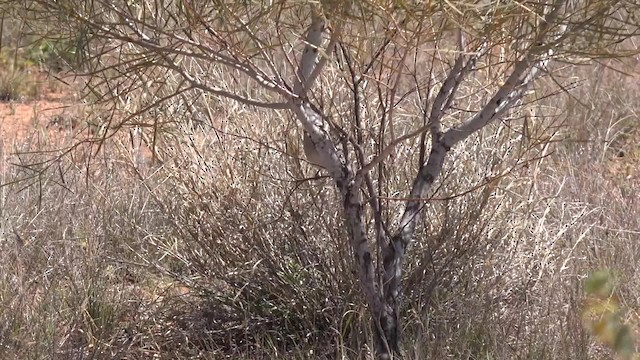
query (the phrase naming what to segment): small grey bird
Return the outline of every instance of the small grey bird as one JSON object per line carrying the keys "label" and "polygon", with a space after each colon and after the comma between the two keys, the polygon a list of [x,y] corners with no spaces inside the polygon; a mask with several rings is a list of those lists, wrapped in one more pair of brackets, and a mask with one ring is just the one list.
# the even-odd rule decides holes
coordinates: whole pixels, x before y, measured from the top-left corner
{"label": "small grey bird", "polygon": [[325,169],[329,168],[328,162],[326,160],[317,150],[315,145],[313,141],[309,135],[306,131],[304,131],[303,142],[303,147],[305,155],[308,161],[314,165]]}

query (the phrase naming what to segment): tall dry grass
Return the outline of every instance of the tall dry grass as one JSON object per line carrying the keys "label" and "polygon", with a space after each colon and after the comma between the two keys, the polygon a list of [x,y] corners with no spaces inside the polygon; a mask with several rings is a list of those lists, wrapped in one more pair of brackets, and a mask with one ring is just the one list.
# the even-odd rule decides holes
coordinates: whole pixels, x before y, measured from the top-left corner
{"label": "tall dry grass", "polygon": [[[16,164],[2,175],[0,258],[0,355],[6,359],[207,358],[356,359],[370,357],[371,328],[355,278],[333,184],[301,159],[299,132],[286,113],[258,112],[222,100],[200,97],[195,100],[176,98],[163,107],[117,123],[121,130],[100,147],[84,145],[48,163],[59,144],[36,141],[3,155],[3,161]],[[405,349],[411,358],[498,359],[606,359],[614,356],[589,335],[583,325],[583,281],[594,269],[611,268],[620,280],[617,291],[631,322],[637,324],[639,247],[638,118],[635,110],[640,102],[633,81],[605,66],[564,69],[563,76],[587,79],[571,93],[544,99],[510,114],[514,120],[494,124],[453,152],[408,258],[404,297]],[[141,125],[149,144],[155,143],[155,160],[131,152],[128,129]],[[415,153],[399,152],[393,162],[399,165],[392,189],[407,188]],[[96,110],[80,123],[103,124],[110,118]],[[134,94],[130,110],[144,106],[145,97]],[[540,83],[539,95],[554,91],[553,83]],[[388,198],[391,208],[402,200]],[[526,131],[521,119],[527,115]]]}

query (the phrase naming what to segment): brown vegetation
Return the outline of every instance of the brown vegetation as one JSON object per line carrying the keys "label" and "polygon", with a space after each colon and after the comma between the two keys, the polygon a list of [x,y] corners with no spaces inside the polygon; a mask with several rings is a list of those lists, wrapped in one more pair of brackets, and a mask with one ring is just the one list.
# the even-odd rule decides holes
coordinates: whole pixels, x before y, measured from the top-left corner
{"label": "brown vegetation", "polygon": [[[355,359],[368,357],[373,334],[339,216],[331,216],[341,208],[331,181],[303,159],[301,137],[293,121],[276,112],[250,111],[232,101],[197,98],[192,104],[202,111],[187,110],[179,97],[157,112],[148,112],[121,124],[121,114],[144,107],[145,98],[134,98],[118,113],[105,104],[88,105],[71,96],[66,101],[4,102],[0,111],[3,141],[0,207],[0,358],[90,359],[201,359]],[[511,118],[527,121],[495,123],[453,152],[441,180],[426,208],[430,221],[422,221],[408,259],[404,280],[405,351],[414,359],[614,359],[614,353],[589,332],[584,320],[585,300],[584,280],[595,270],[610,269],[616,278],[615,295],[636,340],[640,338],[640,195],[640,95],[636,61],[612,62],[566,67],[560,76],[585,80],[574,90],[551,97],[542,96],[557,91],[552,81],[537,83],[535,90],[541,100],[514,111]],[[407,185],[413,174],[412,153],[403,147],[391,159],[401,166],[389,176],[392,190]],[[397,211],[403,197],[392,194],[384,199]],[[155,151],[140,157],[139,139]],[[119,129],[112,133],[101,126],[113,120]],[[142,128],[145,135],[136,138],[130,130]],[[232,82],[225,74],[219,80]]]}

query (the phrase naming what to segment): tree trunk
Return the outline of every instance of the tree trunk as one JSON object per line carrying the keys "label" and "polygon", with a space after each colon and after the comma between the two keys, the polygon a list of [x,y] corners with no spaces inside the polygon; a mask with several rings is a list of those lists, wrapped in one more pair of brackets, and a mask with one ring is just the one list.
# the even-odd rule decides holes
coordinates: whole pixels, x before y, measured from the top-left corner
{"label": "tree trunk", "polygon": [[373,314],[374,340],[374,345],[377,359],[383,360],[392,359],[401,359],[402,357],[400,349],[400,319],[397,304],[389,304],[385,302],[385,303],[380,314]]}

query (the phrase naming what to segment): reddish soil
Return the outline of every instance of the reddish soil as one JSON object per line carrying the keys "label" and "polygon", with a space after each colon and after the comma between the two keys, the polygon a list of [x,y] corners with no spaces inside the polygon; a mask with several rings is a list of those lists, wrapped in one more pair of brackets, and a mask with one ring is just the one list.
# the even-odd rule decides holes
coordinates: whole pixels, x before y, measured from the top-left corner
{"label": "reddish soil", "polygon": [[0,137],[3,146],[3,150],[7,150],[16,145],[20,147],[21,143],[26,140],[33,131],[38,129],[54,120],[56,116],[60,115],[67,106],[62,102],[46,100],[38,100],[21,103],[0,103]]}
{"label": "reddish soil", "polygon": [[[36,80],[40,96],[36,99],[20,101],[0,102],[0,175],[5,174],[9,164],[18,162],[17,156],[21,153],[48,150],[59,150],[77,145],[78,138],[88,134],[79,132],[87,129],[88,108],[80,102],[74,91],[80,85],[73,81],[73,76],[65,77],[65,81],[70,78],[71,86],[50,78],[46,73],[37,75]],[[152,159],[152,153],[141,138],[138,137],[136,150],[133,149],[133,136],[130,141],[132,148],[128,149],[130,160],[138,166],[146,166]],[[93,151],[90,144],[84,144],[75,148],[72,161],[82,163],[87,151]],[[134,134],[123,130],[122,135],[126,139]]]}
{"label": "reddish soil", "polygon": [[[63,119],[69,115],[77,101],[73,95],[70,87],[60,83],[53,87],[45,85],[54,80],[46,79],[40,83],[46,87],[39,99],[20,101],[0,102],[0,173],[4,172],[7,163],[11,162],[16,153],[32,150],[41,149],[44,144],[51,145],[61,144],[69,134],[61,124]],[[46,74],[38,76],[44,78]]]}

